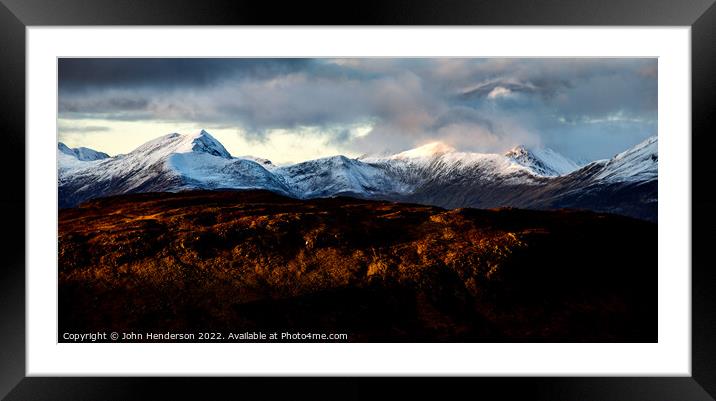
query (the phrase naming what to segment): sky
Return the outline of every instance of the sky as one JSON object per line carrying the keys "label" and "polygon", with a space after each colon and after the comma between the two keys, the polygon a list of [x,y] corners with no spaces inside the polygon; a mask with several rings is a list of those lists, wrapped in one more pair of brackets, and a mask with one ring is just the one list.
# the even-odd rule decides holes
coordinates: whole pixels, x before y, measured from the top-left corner
{"label": "sky", "polygon": [[442,142],[461,151],[502,153],[520,144],[529,147],[549,147],[579,162],[607,158],[657,134],[657,58],[348,58],[344,59],[252,58],[158,58],[61,58],[58,62],[58,139],[71,147],[86,146],[112,155],[127,153],[147,141],[169,133],[191,134],[203,128],[217,138],[233,156],[254,155],[282,164],[341,154],[351,157],[392,154],[434,142]]}

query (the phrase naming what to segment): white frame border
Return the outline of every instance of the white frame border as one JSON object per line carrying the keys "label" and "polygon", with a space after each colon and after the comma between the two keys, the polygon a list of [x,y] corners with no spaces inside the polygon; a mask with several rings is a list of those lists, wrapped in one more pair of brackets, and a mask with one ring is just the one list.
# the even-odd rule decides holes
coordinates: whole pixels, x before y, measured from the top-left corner
{"label": "white frame border", "polygon": [[[117,375],[407,375],[474,375],[493,376],[556,375],[691,376],[691,224],[691,128],[690,27],[629,28],[621,27],[427,27],[342,28],[136,27],[27,27],[26,253],[26,305],[27,375],[94,376]],[[56,57],[84,57],[329,57],[350,56],[397,57],[659,57],[659,186],[670,190],[659,192],[659,342],[655,344],[524,344],[520,343],[436,344],[293,344],[259,343],[75,344],[57,343],[56,288],[56,142],[57,92]]]}

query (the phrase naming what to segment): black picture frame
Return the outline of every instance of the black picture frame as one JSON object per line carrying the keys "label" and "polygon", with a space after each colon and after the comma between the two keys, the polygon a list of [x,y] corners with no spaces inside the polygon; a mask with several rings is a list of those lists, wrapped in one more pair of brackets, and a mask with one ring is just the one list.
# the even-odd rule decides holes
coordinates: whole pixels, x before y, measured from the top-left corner
{"label": "black picture frame", "polygon": [[[502,399],[561,400],[713,400],[716,395],[716,297],[713,289],[716,273],[708,255],[709,247],[716,239],[715,199],[708,180],[712,176],[713,128],[716,124],[716,7],[713,0],[672,1],[666,0],[536,0],[488,1],[451,0],[437,2],[398,0],[348,3],[294,2],[193,1],[71,0],[0,0],[0,107],[2,143],[0,162],[3,184],[0,201],[4,232],[0,288],[0,396],[8,400],[234,399],[251,390],[259,391],[263,398],[281,395],[336,399],[354,399],[379,395],[391,397],[437,396],[441,397],[496,394]],[[692,238],[692,348],[690,377],[536,377],[444,379],[437,387],[432,380],[397,378],[389,382],[384,378],[333,378],[317,383],[315,378],[131,378],[25,377],[25,244],[25,200],[25,125],[25,42],[27,26],[103,25],[266,25],[516,25],[691,26],[692,108]],[[378,390],[375,385],[390,385]]]}

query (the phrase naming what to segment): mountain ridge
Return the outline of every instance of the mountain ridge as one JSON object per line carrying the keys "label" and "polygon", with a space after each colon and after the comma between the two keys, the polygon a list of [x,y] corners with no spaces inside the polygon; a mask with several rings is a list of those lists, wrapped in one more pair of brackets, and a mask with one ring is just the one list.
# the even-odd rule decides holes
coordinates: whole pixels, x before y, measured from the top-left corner
{"label": "mountain ridge", "polygon": [[76,158],[81,161],[91,161],[105,159],[110,157],[107,153],[101,152],[90,148],[84,147],[71,148],[61,142],[58,142],[58,151],[62,153]]}
{"label": "mountain ridge", "polygon": [[70,161],[60,156],[59,179],[60,207],[72,207],[86,200],[103,196],[140,192],[173,192],[196,189],[263,189],[300,199],[345,195],[360,198],[420,203],[447,208],[469,207],[489,208],[502,206],[543,209],[566,207],[618,213],[656,221],[656,185],[658,166],[657,138],[653,137],[609,159],[597,161],[581,166],[548,148],[530,149],[521,145],[503,154],[460,152],[440,142],[431,143],[418,148],[384,157],[351,158],[339,155],[310,160],[286,166],[274,166],[270,161],[252,156],[234,157],[208,132],[202,130],[190,135],[168,134],[147,142],[128,154],[88,161]]}

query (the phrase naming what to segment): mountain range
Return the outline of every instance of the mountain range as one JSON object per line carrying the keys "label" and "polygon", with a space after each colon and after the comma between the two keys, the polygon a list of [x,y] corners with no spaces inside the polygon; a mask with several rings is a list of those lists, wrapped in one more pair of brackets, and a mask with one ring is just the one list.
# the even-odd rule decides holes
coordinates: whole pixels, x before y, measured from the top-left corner
{"label": "mountain range", "polygon": [[511,207],[533,209],[573,208],[620,214],[652,221],[657,221],[658,152],[656,136],[608,159],[595,161],[582,166],[550,149],[519,146],[503,154],[461,152],[442,143],[433,143],[389,156],[351,158],[341,155],[306,161],[286,166],[276,166],[268,160],[250,156],[234,158],[222,144],[205,130],[189,135],[169,134],[145,143],[130,153],[111,157],[105,153],[86,148],[71,149],[62,143],[58,143],[58,187],[60,208],[73,207],[89,199],[121,194],[144,192],[174,192],[197,189],[262,189],[299,199],[344,196],[432,205],[450,209],[467,207],[478,208]]}

